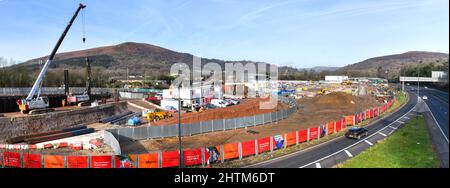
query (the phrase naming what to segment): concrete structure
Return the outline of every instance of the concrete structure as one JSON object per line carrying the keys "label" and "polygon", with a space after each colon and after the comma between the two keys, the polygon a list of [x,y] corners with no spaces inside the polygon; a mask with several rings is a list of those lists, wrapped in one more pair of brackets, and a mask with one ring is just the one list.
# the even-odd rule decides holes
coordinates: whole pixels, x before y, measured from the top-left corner
{"label": "concrete structure", "polygon": [[405,82],[448,82],[448,73],[443,71],[432,71],[432,77],[400,77],[400,82],[402,82],[402,91],[404,91],[404,86]]}

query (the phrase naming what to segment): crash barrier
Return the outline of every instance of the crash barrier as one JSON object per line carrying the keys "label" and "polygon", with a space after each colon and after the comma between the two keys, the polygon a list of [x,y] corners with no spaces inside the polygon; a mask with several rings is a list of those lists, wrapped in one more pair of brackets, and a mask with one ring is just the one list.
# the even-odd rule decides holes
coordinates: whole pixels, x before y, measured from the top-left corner
{"label": "crash barrier", "polygon": [[[231,130],[248,127],[262,125],[282,120],[286,118],[297,111],[297,104],[295,99],[279,96],[278,100],[290,106],[290,108],[280,110],[275,112],[245,117],[226,119],[219,119],[199,122],[195,123],[181,124],[181,136],[189,136],[219,131]],[[137,140],[154,139],[172,137],[178,136],[178,124],[173,125],[155,126],[149,126],[130,128],[109,129],[108,131],[112,133],[118,141]]]}
{"label": "crash barrier", "polygon": [[[329,121],[318,126],[305,129],[268,137],[234,143],[229,143],[221,145],[202,148],[182,150],[183,162],[185,166],[207,166],[214,163],[222,163],[229,160],[241,159],[245,157],[261,155],[265,153],[295,145],[319,139],[329,135],[338,133],[350,126],[356,125],[358,120],[365,116],[366,111],[350,116],[344,116],[340,119],[336,121]],[[171,168],[179,166],[180,155],[180,151],[161,151],[150,153],[107,156],[74,156],[50,155],[32,154],[22,151],[20,152],[7,150],[0,153],[0,164],[2,167],[15,168]],[[379,115],[385,112],[392,106],[394,99],[386,104],[369,110],[375,114]],[[362,122],[369,119],[363,119]],[[379,110],[380,114],[376,114]]]}

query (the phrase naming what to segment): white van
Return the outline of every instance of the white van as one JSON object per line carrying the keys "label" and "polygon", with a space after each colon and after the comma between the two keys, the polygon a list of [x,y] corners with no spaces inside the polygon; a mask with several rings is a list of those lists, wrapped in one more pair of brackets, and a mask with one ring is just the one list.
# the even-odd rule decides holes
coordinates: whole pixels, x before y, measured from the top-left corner
{"label": "white van", "polygon": [[221,108],[229,106],[228,105],[228,103],[223,100],[219,99],[212,99],[210,103],[213,104],[213,105]]}

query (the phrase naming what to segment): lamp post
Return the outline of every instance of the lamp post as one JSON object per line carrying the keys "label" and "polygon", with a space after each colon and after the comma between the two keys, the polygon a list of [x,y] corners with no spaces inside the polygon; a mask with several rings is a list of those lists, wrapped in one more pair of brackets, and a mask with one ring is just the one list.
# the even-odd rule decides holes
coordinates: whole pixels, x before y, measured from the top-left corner
{"label": "lamp post", "polygon": [[178,85],[178,132],[179,150],[180,155],[179,160],[179,166],[180,168],[184,168],[183,159],[183,154],[181,140],[181,95],[180,91],[181,85],[182,84]]}

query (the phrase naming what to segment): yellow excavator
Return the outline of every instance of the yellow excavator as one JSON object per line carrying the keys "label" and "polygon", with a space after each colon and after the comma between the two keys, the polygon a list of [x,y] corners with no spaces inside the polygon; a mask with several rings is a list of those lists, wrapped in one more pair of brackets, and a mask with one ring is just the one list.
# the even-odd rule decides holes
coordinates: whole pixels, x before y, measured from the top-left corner
{"label": "yellow excavator", "polygon": [[322,89],[318,91],[317,90],[317,95],[324,95],[326,91],[326,89]]}
{"label": "yellow excavator", "polygon": [[148,121],[156,121],[168,118],[169,117],[171,117],[171,115],[166,111],[161,110],[157,109],[153,110],[152,110],[146,113],[144,116]]}

